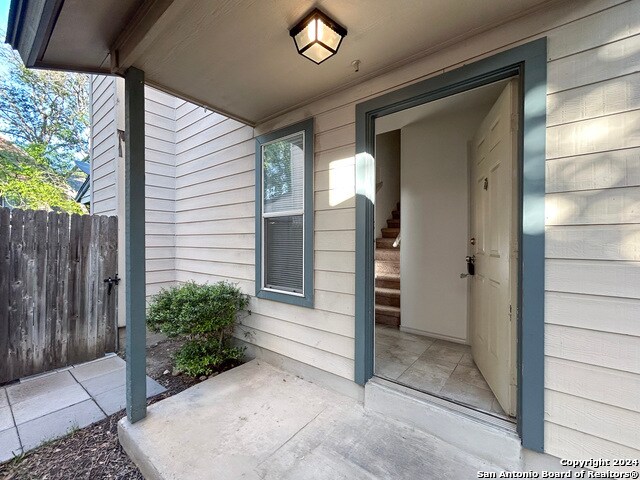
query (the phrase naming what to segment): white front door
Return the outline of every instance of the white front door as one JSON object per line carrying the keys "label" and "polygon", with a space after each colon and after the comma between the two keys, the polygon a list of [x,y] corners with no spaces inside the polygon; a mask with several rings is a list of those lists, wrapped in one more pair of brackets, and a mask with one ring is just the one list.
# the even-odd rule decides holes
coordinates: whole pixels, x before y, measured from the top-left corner
{"label": "white front door", "polygon": [[517,293],[515,283],[517,276],[517,238],[515,231],[517,210],[515,206],[517,179],[517,80],[510,81],[482,123],[472,142],[471,188],[472,214],[471,223],[472,253],[475,257],[475,273],[471,282],[471,316],[470,321],[473,358],[491,388],[504,411],[511,416],[516,415],[516,305]]}

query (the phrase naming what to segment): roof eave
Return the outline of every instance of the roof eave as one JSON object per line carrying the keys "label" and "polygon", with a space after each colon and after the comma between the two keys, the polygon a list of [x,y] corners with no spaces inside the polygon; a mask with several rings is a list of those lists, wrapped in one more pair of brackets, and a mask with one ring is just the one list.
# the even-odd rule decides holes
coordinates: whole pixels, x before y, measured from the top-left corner
{"label": "roof eave", "polygon": [[[63,4],[65,0],[43,0],[39,2],[30,2],[26,0],[11,0],[6,38],[6,42],[18,51],[25,65],[30,68],[38,66],[39,61],[43,55],[47,46],[57,19]],[[30,24],[36,27],[29,32],[25,31],[24,24]]]}
{"label": "roof eave", "polygon": [[24,11],[24,0],[11,0],[9,11],[8,24],[6,33],[5,42],[11,45],[15,50],[17,47],[17,40],[21,26],[23,16],[21,15]]}
{"label": "roof eave", "polygon": [[84,203],[83,201],[83,197],[88,193],[90,186],[90,176],[87,176],[87,177],[83,183],[78,190],[74,199],[76,202],[80,203]]}

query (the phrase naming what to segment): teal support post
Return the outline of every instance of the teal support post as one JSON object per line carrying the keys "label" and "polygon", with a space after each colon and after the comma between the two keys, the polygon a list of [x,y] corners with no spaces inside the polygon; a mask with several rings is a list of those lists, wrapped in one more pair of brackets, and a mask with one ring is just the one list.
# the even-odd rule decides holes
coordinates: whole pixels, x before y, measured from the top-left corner
{"label": "teal support post", "polygon": [[126,328],[126,408],[129,421],[134,423],[146,417],[146,321],[145,300],[146,296],[145,261],[145,131],[144,72],[130,67],[125,74],[125,172],[124,176],[125,190],[125,246]]}

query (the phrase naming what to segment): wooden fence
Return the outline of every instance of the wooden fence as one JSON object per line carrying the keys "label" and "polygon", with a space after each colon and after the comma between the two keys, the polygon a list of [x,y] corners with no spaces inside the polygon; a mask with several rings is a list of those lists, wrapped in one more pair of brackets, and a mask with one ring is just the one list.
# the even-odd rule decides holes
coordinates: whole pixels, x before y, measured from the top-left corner
{"label": "wooden fence", "polygon": [[108,296],[108,286],[103,279],[117,275],[117,217],[69,215],[65,213],[0,208],[0,383],[103,356],[107,352],[115,351],[117,339],[116,288]]}

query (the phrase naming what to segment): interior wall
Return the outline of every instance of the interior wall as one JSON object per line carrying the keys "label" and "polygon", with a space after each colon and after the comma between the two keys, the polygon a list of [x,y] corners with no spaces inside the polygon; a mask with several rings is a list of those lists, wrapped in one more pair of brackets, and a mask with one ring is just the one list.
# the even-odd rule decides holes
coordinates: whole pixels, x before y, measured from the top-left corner
{"label": "interior wall", "polygon": [[395,130],[376,136],[376,187],[375,224],[376,236],[381,236],[381,229],[386,227],[386,221],[390,216],[400,198],[400,174],[401,152],[401,134],[400,130]]}
{"label": "interior wall", "polygon": [[466,272],[465,258],[468,253],[469,221],[468,164],[467,143],[473,136],[482,119],[490,109],[490,104],[485,108],[476,108],[453,114],[447,114],[408,125],[401,130],[401,210],[402,226],[401,261],[401,330],[428,335],[468,344],[467,310],[468,281],[460,278],[460,273]]}

